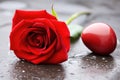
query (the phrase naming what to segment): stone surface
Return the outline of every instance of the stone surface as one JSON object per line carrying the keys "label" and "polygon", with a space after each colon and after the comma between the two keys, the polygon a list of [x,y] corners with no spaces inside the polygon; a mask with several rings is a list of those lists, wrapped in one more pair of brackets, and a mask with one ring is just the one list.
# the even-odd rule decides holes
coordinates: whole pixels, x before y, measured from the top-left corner
{"label": "stone surface", "polygon": [[[54,4],[56,10],[60,16],[61,21],[62,20],[66,20],[69,16],[75,12],[79,11],[83,11],[90,10],[92,14],[88,16],[82,16],[73,22],[74,23],[81,24],[82,26],[86,26],[92,23],[97,22],[104,22],[110,24],[115,31],[117,35],[118,40],[118,44],[116,49],[111,55],[106,57],[94,55],[85,47],[80,39],[76,42],[71,44],[71,49],[69,53],[69,57],[68,61],[65,62],[58,65],[34,65],[30,63],[23,61],[22,61],[17,58],[16,57],[13,52],[9,50],[9,35],[11,28],[11,22],[14,11],[17,7],[16,8],[12,8],[14,5],[8,9],[10,7],[7,7],[7,9],[1,7],[0,16],[0,80],[120,80],[120,32],[120,28],[119,24],[120,18],[120,11],[119,9],[120,5],[120,1],[118,0],[68,0],[56,0]],[[20,0],[21,3],[23,3],[27,6],[20,8],[22,9],[46,9],[50,12],[52,1],[53,0],[36,0],[32,1],[28,0]],[[0,3],[2,3],[7,0],[0,0]],[[10,1],[15,1],[19,2],[18,0],[12,0]]]}

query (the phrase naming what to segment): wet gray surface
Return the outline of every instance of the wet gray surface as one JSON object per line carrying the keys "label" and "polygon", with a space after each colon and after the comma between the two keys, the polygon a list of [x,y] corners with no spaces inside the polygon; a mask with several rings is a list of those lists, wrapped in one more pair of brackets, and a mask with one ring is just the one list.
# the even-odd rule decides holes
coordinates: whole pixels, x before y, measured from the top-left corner
{"label": "wet gray surface", "polygon": [[10,2],[6,2],[6,0],[0,0],[0,80],[120,80],[120,9],[119,11],[120,5],[120,1],[118,0],[63,0],[56,0],[55,3],[55,8],[59,15],[61,20],[66,20],[69,16],[75,12],[80,11],[84,11],[88,10],[92,12],[91,16],[85,17],[87,16],[82,16],[72,23],[82,24],[80,25],[85,26],[86,26],[92,23],[97,22],[104,22],[111,25],[115,31],[117,35],[118,40],[118,44],[116,49],[111,55],[106,57],[93,55],[89,50],[85,47],[80,39],[75,43],[71,44],[71,49],[69,53],[69,57],[68,61],[65,62],[58,65],[34,65],[30,63],[23,61],[22,61],[15,57],[14,53],[13,52],[9,50],[9,35],[11,27],[11,21],[14,11],[16,8],[25,9],[47,9],[49,12],[51,3],[47,0],[36,0],[32,1],[28,0],[16,0],[14,3],[14,0],[7,0]]}

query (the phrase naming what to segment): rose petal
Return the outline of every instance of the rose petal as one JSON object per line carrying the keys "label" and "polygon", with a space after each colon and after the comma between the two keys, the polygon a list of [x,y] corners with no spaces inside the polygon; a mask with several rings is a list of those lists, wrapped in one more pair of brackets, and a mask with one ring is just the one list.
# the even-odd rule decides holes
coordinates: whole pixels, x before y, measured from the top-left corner
{"label": "rose petal", "polygon": [[30,53],[22,51],[20,51],[16,50],[18,51],[14,50],[14,52],[18,58],[19,56],[20,59],[24,59],[29,61],[38,57],[37,55],[34,55]]}
{"label": "rose petal", "polygon": [[[21,45],[23,44],[25,43],[23,43],[21,44],[21,38],[22,36],[20,35],[23,35],[23,32],[28,30],[26,29],[33,24],[31,23],[33,22],[22,20],[24,21],[22,21],[17,25],[15,25],[17,26],[13,28],[11,33],[10,34],[10,45],[11,43],[10,48],[12,50],[20,50],[20,48],[25,48],[23,49],[27,50],[25,46]],[[26,36],[25,33],[24,36]]]}
{"label": "rose petal", "polygon": [[[38,22],[34,22],[36,23],[32,26],[34,27],[38,27],[42,29],[42,28],[45,29],[47,35],[46,36],[46,42],[45,40],[46,44],[46,45],[50,43],[50,31],[48,26],[50,25],[45,25],[44,23]],[[41,29],[41,31],[42,31],[42,30]]]}
{"label": "rose petal", "polygon": [[56,50],[56,52],[47,60],[43,62],[45,63],[52,64],[56,64],[66,61],[68,59],[68,55],[66,50],[63,48],[59,49],[61,50]]}
{"label": "rose petal", "polygon": [[59,38],[60,36],[62,43],[63,41],[63,46],[65,47],[67,52],[69,51],[70,47],[70,33],[67,26],[64,22],[60,22],[59,20],[59,22],[54,20],[51,20],[54,24],[56,26],[56,30],[59,34]]}
{"label": "rose petal", "polygon": [[[23,50],[27,52],[30,52],[30,50],[28,48],[29,45],[26,45],[27,41],[25,41],[26,37],[28,35],[28,33],[35,30],[37,31],[39,30],[39,27],[36,28],[35,27],[32,27],[32,28],[30,27],[31,26],[33,25],[33,21],[29,21],[29,20],[24,20],[19,23],[18,25],[16,25],[16,27],[14,27],[10,35],[10,43],[11,43],[11,45],[10,48],[11,50]],[[38,50],[37,51],[35,51],[33,53],[38,54],[38,52],[37,52]],[[49,40],[50,37],[48,37],[46,40]],[[48,35],[49,34],[49,30],[47,30]],[[45,45],[47,45],[47,42],[49,42],[47,41],[45,42],[46,44]],[[46,27],[43,27],[43,28],[46,28]],[[39,51],[44,49],[41,49]],[[37,52],[37,53],[35,53],[35,52]],[[18,36],[18,35],[20,35]],[[37,23],[37,22],[36,23]],[[31,48],[32,48],[32,47]]]}
{"label": "rose petal", "polygon": [[[48,34],[48,39],[53,40],[55,37],[58,36],[58,33],[57,33],[54,23],[51,22],[51,20],[43,18],[43,19],[34,19],[34,23],[40,23],[40,22],[44,24],[44,26],[46,26],[49,27],[49,31],[47,33]],[[51,37],[51,34],[52,34],[52,37]],[[48,41],[51,42],[51,41]],[[53,33],[54,32],[54,33]],[[51,39],[52,38],[52,39]],[[57,39],[57,38],[56,38]],[[50,44],[49,45],[50,45]]]}
{"label": "rose petal", "polygon": [[31,19],[42,18],[53,19],[57,20],[55,19],[57,18],[47,13],[46,10],[34,11],[28,11],[20,10],[16,10],[15,14],[13,18],[13,23],[12,28],[21,21],[27,19]]}
{"label": "rose petal", "polygon": [[[52,45],[49,46],[49,48],[42,52],[40,52],[40,54],[38,58],[32,60],[31,62],[35,64],[38,64],[47,60],[48,59],[54,54],[55,50],[56,41],[54,41]],[[32,50],[33,50],[33,49],[32,48]],[[54,49],[54,50],[53,51],[53,49]]]}
{"label": "rose petal", "polygon": [[42,45],[44,48],[43,44],[45,44],[44,39],[44,37],[40,34],[36,33],[32,33],[34,34],[31,34],[27,36],[27,40],[24,41],[28,43],[26,44],[32,47],[41,48],[42,48]]}
{"label": "rose petal", "polygon": [[[57,20],[50,17],[47,20],[45,16],[44,18],[39,16],[39,17],[34,16],[33,14],[28,14],[32,16],[32,15],[35,17],[24,17],[26,16],[28,12],[20,11],[20,13],[18,12],[16,10],[16,16],[14,16],[13,22],[14,22],[13,26],[14,26],[10,35],[10,41],[11,45],[10,48],[15,51],[16,56],[20,57],[19,58],[27,60],[35,64],[43,63],[47,63],[56,64],[65,61],[67,58],[67,53],[70,47],[70,34],[68,29],[65,23],[63,22],[58,22]],[[46,33],[45,38],[43,35],[43,39],[40,37],[38,35],[39,40],[43,40],[45,41],[45,47],[43,48],[34,47],[27,44],[28,43],[26,37],[30,38],[32,38],[32,36],[29,37],[29,33],[33,31],[36,35],[42,33]],[[33,41],[29,43],[34,43],[34,38],[36,40],[37,40],[37,36],[34,36],[32,40],[33,40]],[[25,15],[21,16],[22,12]],[[39,32],[39,30],[41,28],[41,30],[40,31],[43,31],[43,32]],[[46,32],[44,31],[42,29],[42,28],[46,30]],[[37,16],[39,14],[35,12]],[[30,19],[28,20],[22,20],[24,19]],[[20,14],[20,17],[19,15]],[[36,41],[35,42],[36,44]]]}

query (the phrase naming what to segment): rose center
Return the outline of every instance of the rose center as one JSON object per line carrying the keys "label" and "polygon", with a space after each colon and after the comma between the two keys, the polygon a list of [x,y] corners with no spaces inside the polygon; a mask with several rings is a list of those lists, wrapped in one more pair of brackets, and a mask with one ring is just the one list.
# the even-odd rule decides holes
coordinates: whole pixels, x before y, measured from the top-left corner
{"label": "rose center", "polygon": [[45,41],[44,43],[45,39],[45,34],[37,33],[33,32],[29,34],[28,39],[28,44],[34,47],[43,48],[45,45]]}
{"label": "rose center", "polygon": [[44,43],[43,38],[42,36],[36,36],[35,40],[34,38],[34,44],[35,42],[36,46],[43,47],[44,46],[43,43]]}

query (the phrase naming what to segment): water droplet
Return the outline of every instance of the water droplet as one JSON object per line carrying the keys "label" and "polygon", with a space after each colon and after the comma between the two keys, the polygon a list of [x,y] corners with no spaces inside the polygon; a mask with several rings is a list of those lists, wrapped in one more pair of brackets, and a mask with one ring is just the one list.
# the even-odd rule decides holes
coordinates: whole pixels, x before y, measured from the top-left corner
{"label": "water droplet", "polygon": [[106,63],[109,61],[105,60]]}
{"label": "water droplet", "polygon": [[56,71],[60,72],[62,70],[59,69]]}
{"label": "water droplet", "polygon": [[25,73],[25,70],[22,70],[23,73]]}
{"label": "water droplet", "polygon": [[25,61],[21,61],[22,65],[24,62]]}
{"label": "water droplet", "polygon": [[90,59],[85,59],[88,61]]}
{"label": "water droplet", "polygon": [[105,60],[105,57],[103,57],[102,60]]}
{"label": "water droplet", "polygon": [[96,56],[93,56],[90,58],[95,60],[96,58]]}

